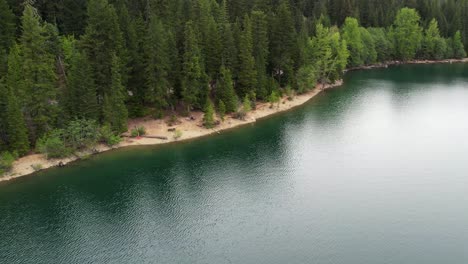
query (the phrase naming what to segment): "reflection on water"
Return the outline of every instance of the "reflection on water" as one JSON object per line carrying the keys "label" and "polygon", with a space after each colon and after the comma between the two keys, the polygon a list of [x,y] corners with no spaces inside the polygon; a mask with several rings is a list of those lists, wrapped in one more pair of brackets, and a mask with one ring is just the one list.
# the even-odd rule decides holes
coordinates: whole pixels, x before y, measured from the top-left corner
{"label": "reflection on water", "polygon": [[468,183],[468,142],[465,138],[468,130],[468,65],[419,65],[350,73],[346,77],[345,86],[322,94],[300,109],[264,120],[255,125],[216,136],[182,144],[120,150],[98,156],[63,169],[52,170],[0,185],[0,263],[331,263],[465,263],[468,259],[466,248],[468,237],[467,221]]}

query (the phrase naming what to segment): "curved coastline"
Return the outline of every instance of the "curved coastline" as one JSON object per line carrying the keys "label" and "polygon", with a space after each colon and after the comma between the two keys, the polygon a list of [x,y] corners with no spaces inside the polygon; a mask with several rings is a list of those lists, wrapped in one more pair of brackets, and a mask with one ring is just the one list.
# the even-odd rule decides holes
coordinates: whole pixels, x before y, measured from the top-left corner
{"label": "curved coastline", "polygon": [[[261,119],[267,118],[276,114],[291,110],[304,104],[325,90],[337,87],[342,85],[344,81],[340,80],[333,84],[329,84],[324,86],[318,85],[310,91],[304,94],[298,95],[291,101],[284,97],[279,105],[272,108],[269,103],[257,103],[256,109],[249,113],[246,120],[239,120],[227,115],[225,121],[213,129],[206,129],[200,124],[203,116],[203,112],[193,112],[192,115],[195,119],[195,121],[185,118],[181,119],[180,124],[176,125],[177,129],[183,132],[183,136],[179,139],[173,138],[173,132],[169,131],[170,126],[167,125],[164,120],[156,120],[144,118],[129,120],[129,129],[138,126],[145,126],[149,135],[168,139],[150,138],[133,139],[127,138],[121,143],[114,147],[110,147],[103,145],[97,145],[93,151],[89,150],[77,153],[73,156],[63,159],[47,160],[43,154],[32,154],[21,158],[14,162],[12,170],[4,176],[0,176],[0,182],[10,181],[21,177],[34,175],[37,172],[52,168],[69,164],[80,160],[89,156],[121,148],[137,146],[146,146],[157,145],[188,141],[215,134],[232,129],[255,123]],[[427,64],[450,63],[468,63],[468,58],[463,59],[441,60],[437,61],[429,60],[417,60],[405,62],[395,61],[346,69],[346,72],[351,71],[384,68],[397,65],[410,64]]]}

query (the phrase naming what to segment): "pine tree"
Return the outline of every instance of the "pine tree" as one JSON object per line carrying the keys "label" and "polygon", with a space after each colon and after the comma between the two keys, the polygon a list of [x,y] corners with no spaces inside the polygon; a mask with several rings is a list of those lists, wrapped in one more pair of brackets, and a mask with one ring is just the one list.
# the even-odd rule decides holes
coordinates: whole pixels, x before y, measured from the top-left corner
{"label": "pine tree", "polygon": [[230,72],[234,71],[238,63],[237,54],[237,49],[232,30],[231,25],[232,24],[226,23],[222,25],[221,26],[221,36],[222,48],[221,63],[226,67],[232,71]]}
{"label": "pine tree", "polygon": [[21,55],[22,75],[23,82],[22,89],[25,89],[19,93],[25,95],[25,107],[30,135],[33,142],[39,137],[49,130],[53,129],[58,110],[56,98],[57,91],[56,86],[55,61],[54,54],[49,53],[49,40],[46,35],[46,30],[36,10],[28,4],[25,7],[22,18],[22,34],[20,38],[22,57]]}
{"label": "pine tree", "polygon": [[149,23],[145,45],[145,60],[146,84],[147,88],[146,93],[146,98],[148,102],[153,104],[159,111],[169,105],[167,99],[171,90],[170,84],[168,80],[168,75],[170,70],[169,57],[168,37],[165,29],[161,21],[159,21],[154,15]]}
{"label": "pine tree", "polygon": [[29,144],[27,128],[25,122],[21,109],[19,102],[13,91],[11,87],[8,88],[8,94],[6,100],[6,107],[5,112],[6,122],[6,130],[8,141],[9,146],[9,150],[16,153],[21,156],[26,155],[30,148]]}
{"label": "pine tree", "polygon": [[467,57],[466,56],[466,52],[463,45],[461,38],[461,34],[460,31],[457,31],[454,36],[453,39],[453,49],[454,57],[459,59]]}
{"label": "pine tree", "polygon": [[[105,0],[90,0],[88,3],[88,24],[85,30],[85,34],[81,37],[81,48],[85,51],[93,71],[93,77],[96,82],[98,103],[100,107],[103,107],[103,100],[106,94],[108,97],[112,92],[112,72],[114,55],[118,56],[125,56],[123,40],[122,34],[119,25],[115,8]],[[119,73],[125,75],[127,69],[126,65],[121,63]]]}
{"label": "pine tree", "polygon": [[253,11],[251,15],[252,17],[252,31],[254,40],[253,41],[253,52],[255,59],[255,67],[257,74],[256,82],[257,86],[256,93],[258,99],[266,99],[267,95],[267,85],[268,81],[267,72],[268,57],[269,53],[268,46],[269,46],[268,33],[268,28],[267,17],[265,13],[261,11]]}
{"label": "pine tree", "polygon": [[128,113],[124,102],[125,98],[124,93],[124,88],[122,85],[121,75],[120,72],[121,68],[121,64],[117,55],[113,54],[112,58],[111,77],[111,86],[108,93],[104,94],[103,111],[103,123],[110,125],[113,131],[118,133],[128,131],[127,123]]}
{"label": "pine tree", "polygon": [[0,0],[0,76],[6,72],[6,68],[7,60],[7,56],[10,48],[14,42],[15,38],[15,17],[12,11],[5,0]]}
{"label": "pine tree", "polygon": [[233,84],[232,75],[230,70],[223,66],[221,66],[220,71],[220,76],[217,83],[217,90],[216,92],[218,100],[224,102],[227,113],[236,112],[238,105],[238,99],[234,89]]}
{"label": "pine tree", "polygon": [[245,95],[255,93],[256,89],[257,73],[255,67],[255,60],[253,56],[253,51],[252,28],[250,19],[246,14],[244,21],[243,30],[240,37],[239,52],[239,62],[240,67],[238,77],[238,92],[240,96],[244,97]]}
{"label": "pine tree", "polygon": [[225,103],[221,100],[220,99],[218,106],[218,112],[222,122],[223,120],[224,122],[226,113],[226,108]]}
{"label": "pine tree", "polygon": [[440,35],[439,27],[438,26],[438,22],[434,19],[432,19],[424,35],[422,42],[422,51],[421,51],[423,58],[430,59],[442,59],[446,52],[446,48],[445,41]]}
{"label": "pine tree", "polygon": [[182,85],[183,89],[183,98],[188,110],[193,107],[199,107],[202,105],[202,101],[206,102],[209,90],[206,76],[202,62],[202,58],[194,28],[193,22],[190,21],[186,23],[185,34],[183,64],[182,76],[184,76]]}
{"label": "pine tree", "polygon": [[214,108],[213,104],[210,99],[207,99],[207,100],[204,111],[203,124],[206,128],[213,128],[215,124],[214,115]]}
{"label": "pine tree", "polygon": [[66,99],[67,101],[66,106],[68,111],[68,115],[73,119],[77,118],[91,120],[98,120],[100,115],[99,107],[97,103],[96,85],[93,76],[93,72],[87,56],[84,52],[80,52],[75,50],[72,56],[68,73],[68,80],[66,94]]}
{"label": "pine tree", "polygon": [[294,63],[293,56],[296,52],[297,47],[296,42],[296,32],[289,4],[286,0],[281,0],[279,7],[278,7],[275,15],[272,19],[270,31],[270,58],[274,74],[281,85],[289,84],[293,77]]}

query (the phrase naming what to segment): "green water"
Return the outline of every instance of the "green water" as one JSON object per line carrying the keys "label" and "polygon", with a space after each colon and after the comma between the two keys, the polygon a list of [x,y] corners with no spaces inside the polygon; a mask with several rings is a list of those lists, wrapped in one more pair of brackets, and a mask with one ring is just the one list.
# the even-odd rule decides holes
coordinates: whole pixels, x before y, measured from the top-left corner
{"label": "green water", "polygon": [[468,65],[427,65],[421,66],[406,66],[347,74],[344,87],[325,92],[299,109],[264,120],[253,126],[183,144],[121,150],[97,156],[63,169],[56,169],[0,185],[0,263],[266,263],[373,264],[380,263],[413,264],[468,263]]}

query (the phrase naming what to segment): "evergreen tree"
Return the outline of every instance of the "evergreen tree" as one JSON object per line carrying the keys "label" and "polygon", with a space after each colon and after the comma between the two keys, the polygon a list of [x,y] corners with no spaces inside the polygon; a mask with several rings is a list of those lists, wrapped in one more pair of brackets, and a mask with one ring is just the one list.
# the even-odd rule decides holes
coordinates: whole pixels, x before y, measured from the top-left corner
{"label": "evergreen tree", "polygon": [[121,68],[121,64],[117,55],[113,54],[112,58],[111,77],[111,86],[108,93],[104,94],[103,113],[103,118],[104,124],[109,124],[113,131],[118,132],[124,132],[128,130],[127,123],[128,113],[125,104],[124,88],[122,85],[121,75],[120,72]]}
{"label": "evergreen tree", "polygon": [[446,53],[446,44],[444,39],[440,35],[438,24],[436,20],[432,19],[425,33],[422,43],[422,57],[428,59],[442,59]]}
{"label": "evergreen tree", "polygon": [[220,100],[218,105],[218,109],[219,115],[221,119],[221,121],[224,121],[225,120],[226,108],[225,103],[221,100]]}
{"label": "evergreen tree", "polygon": [[214,115],[214,108],[213,104],[210,99],[207,99],[207,100],[204,111],[203,123],[206,128],[213,128],[215,124]]}
{"label": "evergreen tree", "polygon": [[161,21],[160,21],[154,16],[152,16],[148,27],[147,36],[145,44],[146,78],[147,91],[146,92],[146,98],[148,102],[153,104],[159,111],[169,105],[167,100],[171,90],[170,84],[168,80],[168,77],[170,69],[169,57],[168,38],[167,33]]}
{"label": "evergreen tree", "polygon": [[224,102],[227,113],[236,112],[238,105],[238,100],[233,86],[232,75],[230,70],[223,66],[221,66],[220,72],[220,76],[217,83],[217,96],[218,100]]}
{"label": "evergreen tree", "polygon": [[68,73],[68,83],[66,93],[68,115],[73,119],[77,119],[98,120],[100,115],[99,107],[97,103],[96,85],[93,76],[93,72],[87,56],[83,52],[75,51],[72,56]]}
{"label": "evergreen tree", "polygon": [[232,71],[233,71],[238,63],[236,62],[238,61],[237,56],[237,49],[232,30],[231,25],[232,24],[226,23],[225,23],[221,25],[221,34],[222,48],[221,63],[226,67]]}
{"label": "evergreen tree", "polygon": [[280,84],[284,85],[289,83],[294,69],[294,64],[293,55],[295,54],[296,44],[296,33],[289,4],[286,0],[281,0],[280,4],[277,9],[275,15],[272,19],[270,31],[270,58],[274,75],[279,80]]}
{"label": "evergreen tree", "polygon": [[188,110],[189,110],[193,107],[200,107],[203,100],[206,102],[209,90],[208,89],[208,84],[206,80],[206,74],[203,66],[201,53],[199,47],[197,38],[193,23],[190,21],[186,23],[185,34],[183,64],[182,74],[183,78],[182,84],[183,88],[183,98]]}
{"label": "evergreen tree", "polygon": [[466,52],[463,45],[461,38],[461,34],[460,31],[457,31],[454,36],[453,39],[453,47],[452,45],[454,57],[459,59],[467,57],[466,56]]}
{"label": "evergreen tree", "polygon": [[268,46],[269,46],[267,17],[266,14],[261,11],[253,11],[251,15],[252,19],[253,46],[253,52],[255,60],[255,67],[257,74],[256,82],[257,86],[256,93],[258,99],[266,99],[267,95],[267,85],[268,80],[267,73],[267,68],[269,51]]}
{"label": "evergreen tree", "polygon": [[6,99],[6,107],[5,112],[6,122],[6,130],[9,148],[10,151],[16,153],[21,156],[26,155],[30,148],[29,144],[27,128],[25,122],[18,99],[15,95],[12,88],[8,86],[8,93]]}
{"label": "evergreen tree", "polygon": [[22,75],[22,89],[25,89],[19,93],[25,95],[25,108],[29,129],[29,133],[33,142],[46,132],[54,127],[58,109],[56,98],[57,93],[54,54],[49,54],[49,40],[46,35],[46,30],[42,22],[35,9],[28,4],[25,7],[21,21],[22,33],[20,38],[22,57],[21,55]]}
{"label": "evergreen tree", "polygon": [[[81,40],[81,48],[85,51],[93,71],[93,77],[96,82],[98,103],[102,109],[104,103],[103,100],[105,96],[109,96],[112,92],[113,78],[111,78],[114,55],[121,56],[125,56],[122,33],[121,33],[115,8],[105,0],[90,0],[88,3],[88,24],[86,28]],[[121,63],[119,72],[126,71],[128,67]],[[102,118],[103,113],[100,114]]]}
{"label": "evergreen tree", "polygon": [[9,49],[14,42],[15,38],[15,17],[12,11],[5,0],[0,0],[0,75],[4,74],[6,71],[5,67],[7,63],[7,57]]}
{"label": "evergreen tree", "polygon": [[240,96],[244,97],[245,95],[255,93],[256,89],[257,73],[255,67],[255,60],[253,56],[253,51],[252,28],[250,18],[246,15],[244,19],[244,26],[243,30],[241,34],[239,48],[239,61],[240,65],[238,77],[238,92]]}

